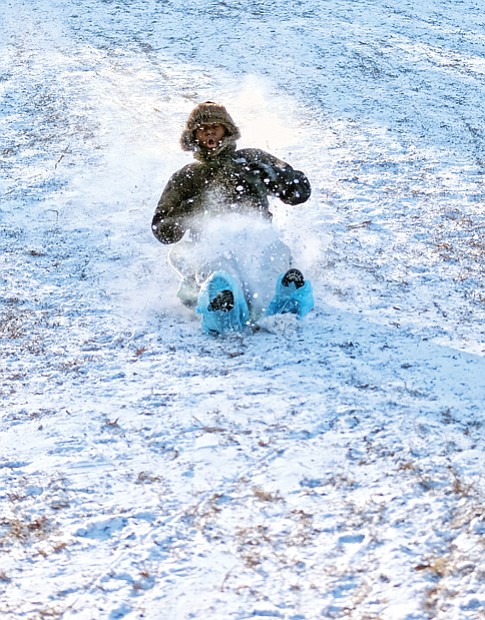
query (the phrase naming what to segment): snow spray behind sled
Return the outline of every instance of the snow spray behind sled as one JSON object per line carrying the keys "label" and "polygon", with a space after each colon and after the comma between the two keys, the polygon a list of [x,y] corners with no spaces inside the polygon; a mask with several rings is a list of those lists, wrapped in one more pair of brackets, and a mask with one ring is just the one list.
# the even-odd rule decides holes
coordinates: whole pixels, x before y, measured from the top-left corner
{"label": "snow spray behind sled", "polygon": [[292,313],[303,318],[314,306],[311,284],[300,275],[295,279],[284,277],[289,273],[297,271],[292,266],[291,252],[287,245],[281,241],[270,222],[239,214],[220,214],[206,220],[196,234],[188,234],[173,247],[169,257],[170,263],[181,277],[178,296],[185,305],[195,309],[201,315],[203,332],[208,333],[224,333],[230,331],[240,331],[249,323],[255,324],[262,317],[282,313]]}

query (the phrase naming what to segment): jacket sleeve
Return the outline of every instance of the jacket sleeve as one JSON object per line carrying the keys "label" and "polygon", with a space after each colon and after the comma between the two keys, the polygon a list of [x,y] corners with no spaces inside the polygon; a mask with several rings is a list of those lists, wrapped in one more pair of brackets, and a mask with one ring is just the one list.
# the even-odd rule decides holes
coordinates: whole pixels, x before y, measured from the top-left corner
{"label": "jacket sleeve", "polygon": [[311,186],[309,181],[305,174],[301,171],[293,169],[289,164],[263,151],[256,150],[253,152],[254,158],[251,166],[254,172],[260,175],[261,179],[266,186],[269,194],[273,195],[279,198],[286,204],[297,205],[307,201],[311,194]]}
{"label": "jacket sleeve", "polygon": [[152,232],[159,241],[165,244],[172,244],[178,242],[184,235],[188,227],[188,220],[196,209],[197,203],[196,198],[192,195],[192,174],[190,166],[187,166],[172,176],[165,187],[159,200],[152,221]]}

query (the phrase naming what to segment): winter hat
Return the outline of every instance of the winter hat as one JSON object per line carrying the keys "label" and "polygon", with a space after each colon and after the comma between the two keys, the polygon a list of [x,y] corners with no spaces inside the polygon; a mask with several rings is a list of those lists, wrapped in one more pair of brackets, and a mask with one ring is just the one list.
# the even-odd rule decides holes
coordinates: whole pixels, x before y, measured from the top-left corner
{"label": "winter hat", "polygon": [[197,105],[191,113],[188,119],[180,140],[182,150],[189,151],[193,151],[197,149],[197,143],[195,137],[195,132],[200,125],[215,124],[222,124],[226,129],[226,139],[233,143],[240,138],[240,132],[238,128],[224,106],[211,101],[207,101]]}

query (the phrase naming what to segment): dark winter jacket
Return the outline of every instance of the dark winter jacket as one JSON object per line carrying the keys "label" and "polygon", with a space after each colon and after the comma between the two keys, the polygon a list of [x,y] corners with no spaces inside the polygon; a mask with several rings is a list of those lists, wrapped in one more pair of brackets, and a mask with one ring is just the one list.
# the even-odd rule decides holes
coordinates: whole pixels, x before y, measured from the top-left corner
{"label": "dark winter jacket", "polygon": [[[295,170],[288,164],[259,149],[245,149],[237,150],[235,141],[239,136],[239,131],[223,106],[208,102],[198,106],[192,113],[181,139],[182,148],[195,151],[196,162],[185,166],[170,178],[159,200],[152,222],[152,232],[163,243],[170,244],[179,241],[188,229],[197,229],[201,217],[208,212],[257,212],[263,217],[271,219],[268,196],[276,196],[286,204],[295,205],[305,202],[309,198],[311,191],[309,182],[303,172]],[[219,147],[215,150],[201,149],[194,139],[195,130],[204,122],[223,123],[227,133]]]}

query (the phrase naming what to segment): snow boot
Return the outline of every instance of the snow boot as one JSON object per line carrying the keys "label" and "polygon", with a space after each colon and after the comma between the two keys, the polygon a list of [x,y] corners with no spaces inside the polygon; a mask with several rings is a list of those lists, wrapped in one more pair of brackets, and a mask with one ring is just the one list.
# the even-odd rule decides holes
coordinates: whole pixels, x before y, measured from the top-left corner
{"label": "snow boot", "polygon": [[227,312],[231,311],[234,307],[234,295],[230,289],[223,290],[214,297],[210,303],[208,309],[211,311],[222,311]]}
{"label": "snow boot", "polygon": [[230,332],[242,331],[249,319],[249,309],[241,288],[235,279],[225,271],[216,271],[208,278],[202,287],[198,298],[197,313],[202,315],[202,329],[204,333],[215,335]]}
{"label": "snow boot", "polygon": [[277,281],[275,294],[266,311],[266,316],[271,316],[277,314],[283,314],[290,313],[298,315],[299,319],[305,316],[314,308],[314,301],[312,287],[309,281],[306,281],[302,273],[297,269],[293,268],[288,270],[285,274],[280,275]]}

